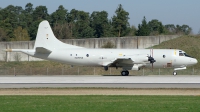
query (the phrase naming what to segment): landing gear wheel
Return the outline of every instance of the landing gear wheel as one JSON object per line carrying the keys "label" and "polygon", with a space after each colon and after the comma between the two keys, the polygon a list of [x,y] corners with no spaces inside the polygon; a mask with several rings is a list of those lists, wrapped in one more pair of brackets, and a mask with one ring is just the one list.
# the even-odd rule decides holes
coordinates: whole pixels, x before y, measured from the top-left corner
{"label": "landing gear wheel", "polygon": [[129,74],[129,71],[126,71],[126,76],[130,75]]}
{"label": "landing gear wheel", "polygon": [[129,75],[129,71],[122,71],[121,74],[123,76],[128,76]]}
{"label": "landing gear wheel", "polygon": [[108,66],[104,66],[104,70],[107,71],[108,70]]}
{"label": "landing gear wheel", "polygon": [[121,74],[122,76],[126,76],[126,72],[125,71],[121,71]]}
{"label": "landing gear wheel", "polygon": [[175,72],[174,70],[173,75],[176,76],[177,74],[176,70]]}

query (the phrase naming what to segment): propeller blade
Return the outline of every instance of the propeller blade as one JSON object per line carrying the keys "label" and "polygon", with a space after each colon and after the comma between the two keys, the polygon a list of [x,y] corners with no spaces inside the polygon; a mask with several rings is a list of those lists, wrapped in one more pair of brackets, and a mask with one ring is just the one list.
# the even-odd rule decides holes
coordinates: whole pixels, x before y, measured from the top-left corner
{"label": "propeller blade", "polygon": [[153,63],[157,61],[153,58],[153,49],[150,49],[150,56],[148,56],[148,61],[151,63],[152,67],[152,72],[154,67]]}
{"label": "propeller blade", "polygon": [[150,50],[150,58],[151,56],[151,48]]}

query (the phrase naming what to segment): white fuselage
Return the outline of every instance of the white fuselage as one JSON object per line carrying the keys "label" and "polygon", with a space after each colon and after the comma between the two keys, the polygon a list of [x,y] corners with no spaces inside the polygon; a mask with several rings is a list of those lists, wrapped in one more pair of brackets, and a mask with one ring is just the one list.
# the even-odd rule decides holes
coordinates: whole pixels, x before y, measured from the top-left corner
{"label": "white fuselage", "polygon": [[[112,63],[117,59],[122,58],[120,59],[125,59],[127,60],[123,60],[118,63],[119,67],[124,66],[132,66],[135,64],[142,64],[142,67],[152,67],[151,63],[149,61],[145,61],[146,57],[151,55],[156,61],[157,62],[153,63],[154,68],[162,68],[171,67],[176,68],[189,66],[194,64],[198,61],[194,58],[183,56],[179,56],[179,50],[173,49],[152,49],[154,50],[148,49],[94,49],[78,48],[74,48],[72,49],[56,49],[51,52],[53,53],[47,54],[40,54],[42,53],[36,54],[28,54],[39,58],[70,64],[72,65],[91,66],[105,66],[110,63]],[[133,61],[129,61],[126,59],[129,59]],[[140,61],[137,63],[138,59]]]}

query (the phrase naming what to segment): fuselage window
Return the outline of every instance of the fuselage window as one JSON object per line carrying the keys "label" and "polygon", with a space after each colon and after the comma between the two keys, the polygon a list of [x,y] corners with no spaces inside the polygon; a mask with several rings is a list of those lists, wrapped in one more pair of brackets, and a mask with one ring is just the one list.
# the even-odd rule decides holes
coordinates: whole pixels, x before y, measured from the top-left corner
{"label": "fuselage window", "polygon": [[72,56],[72,54],[69,55]]}
{"label": "fuselage window", "polygon": [[86,57],[89,57],[89,54],[86,54]]}
{"label": "fuselage window", "polygon": [[163,55],[163,59],[164,58],[167,56]]}
{"label": "fuselage window", "polygon": [[77,57],[77,54],[76,55]]}

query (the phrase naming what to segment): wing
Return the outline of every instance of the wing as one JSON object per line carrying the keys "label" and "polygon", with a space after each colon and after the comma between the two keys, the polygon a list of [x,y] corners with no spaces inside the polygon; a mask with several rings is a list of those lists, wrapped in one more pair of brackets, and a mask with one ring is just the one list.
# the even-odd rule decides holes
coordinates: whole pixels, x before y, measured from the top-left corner
{"label": "wing", "polygon": [[114,60],[113,60],[109,63],[103,63],[107,66],[114,67],[122,67],[123,69],[132,70],[139,70],[139,68],[144,66],[148,64],[150,64],[150,57],[149,57],[146,55],[140,54],[138,54],[136,55],[122,57],[119,57]]}
{"label": "wing", "polygon": [[47,54],[51,53],[52,51],[43,47],[36,47],[36,53],[40,53]]}
{"label": "wing", "polygon": [[114,59],[112,63],[110,63],[110,67],[118,67],[129,66],[133,66],[134,65],[134,61],[130,58],[116,58],[115,61]]}

